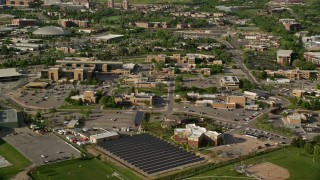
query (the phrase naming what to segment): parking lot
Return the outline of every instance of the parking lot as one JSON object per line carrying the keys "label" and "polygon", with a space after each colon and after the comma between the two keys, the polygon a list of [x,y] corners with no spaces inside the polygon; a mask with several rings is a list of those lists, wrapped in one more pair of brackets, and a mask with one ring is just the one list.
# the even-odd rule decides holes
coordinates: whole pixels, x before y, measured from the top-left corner
{"label": "parking lot", "polygon": [[283,136],[282,136],[272,133],[265,131],[252,128],[246,128],[244,132],[242,133],[246,136],[251,137],[256,139],[265,140],[272,140],[280,143],[281,144],[288,144],[285,142],[287,139],[287,138]]}
{"label": "parking lot", "polygon": [[22,103],[26,106],[30,106],[44,108],[57,108],[65,103],[63,99],[67,98],[71,90],[79,90],[81,94],[85,92],[85,91],[92,90],[96,91],[101,90],[107,90],[108,88],[104,86],[79,85],[67,84],[51,84],[50,86],[45,89],[21,89],[15,93],[12,93],[12,94],[16,100],[20,101]]}
{"label": "parking lot", "polygon": [[14,94],[15,99],[23,103],[27,106],[32,106],[46,108],[56,108],[60,106],[64,103],[64,99],[68,96],[69,92],[74,88],[73,85],[69,84],[64,84],[66,85],[51,85],[46,89],[31,89],[29,90],[21,89],[21,91]]}
{"label": "parking lot", "polygon": [[95,127],[99,127],[111,130],[115,128],[124,128],[122,127],[131,128],[129,127],[133,128],[135,127],[134,120],[136,113],[135,111],[125,111],[127,112],[121,111],[116,112],[114,111],[104,111],[102,112],[93,114],[95,115],[90,115],[90,117],[86,119],[85,126],[86,127],[90,128]]}
{"label": "parking lot", "polygon": [[66,160],[75,157],[75,158],[80,157],[80,152],[70,145],[52,133],[48,133],[43,135],[36,133],[30,130],[25,130],[25,132],[21,132],[6,137],[3,139],[10,144],[25,156],[31,161],[37,165],[56,162]]}
{"label": "parking lot", "polygon": [[249,111],[242,109],[235,109],[231,112],[226,109],[214,109],[210,107],[197,106],[188,104],[176,104],[174,108],[175,112],[185,112],[198,115],[215,117],[218,120],[220,120],[228,122],[234,122],[237,124],[241,124],[251,120],[253,117],[254,113],[258,112],[260,115],[268,109],[264,109],[259,111]]}
{"label": "parking lot", "polygon": [[182,86],[185,86],[191,88],[191,87],[206,88],[214,86],[219,87],[221,87],[219,79],[221,78],[215,77],[215,78],[199,80],[199,78],[184,78],[182,84]]}

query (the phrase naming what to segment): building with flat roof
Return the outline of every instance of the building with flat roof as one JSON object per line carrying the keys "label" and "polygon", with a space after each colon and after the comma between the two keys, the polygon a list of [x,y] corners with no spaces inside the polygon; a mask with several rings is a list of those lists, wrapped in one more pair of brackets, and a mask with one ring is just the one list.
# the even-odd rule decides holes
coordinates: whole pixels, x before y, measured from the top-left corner
{"label": "building with flat roof", "polygon": [[83,94],[74,96],[71,96],[71,99],[77,100],[82,99],[83,102],[86,103],[96,103],[96,96],[94,91],[85,91]]}
{"label": "building with flat roof", "polygon": [[297,68],[298,69],[286,70],[279,70],[277,71],[265,70],[269,76],[281,75],[290,80],[296,80],[311,79],[320,80],[320,75],[319,71],[315,70],[301,70]]}
{"label": "building with flat roof", "polygon": [[227,89],[239,89],[240,82],[238,78],[235,76],[223,76],[220,80],[220,82],[221,86],[226,88]]}
{"label": "building with flat roof", "polygon": [[19,27],[34,26],[38,25],[38,20],[34,19],[29,19],[21,18],[19,19],[13,19],[12,21],[12,25],[19,26]]}
{"label": "building with flat roof", "polygon": [[154,96],[152,94],[144,93],[132,93],[129,95],[125,95],[125,100],[130,101],[132,104],[146,106],[144,105],[152,106],[154,103]]}
{"label": "building with flat roof", "polygon": [[305,52],[304,55],[304,57],[306,60],[307,61],[317,65],[320,65],[320,52]]}
{"label": "building with flat roof", "polygon": [[45,82],[30,82],[24,86],[24,88],[33,89],[39,88],[42,89],[47,88],[45,87],[49,86],[49,83]]}
{"label": "building with flat roof", "polygon": [[221,144],[223,140],[222,139],[222,134],[214,131],[207,131],[207,129],[199,126],[197,126],[194,124],[186,124],[186,128],[176,128],[174,131],[174,137],[175,141],[177,141],[181,143],[186,143],[192,148],[197,148],[203,145],[212,145],[217,146]]}
{"label": "building with flat roof", "polygon": [[302,43],[303,43],[305,48],[310,51],[319,51],[320,49],[320,35],[314,35],[316,36],[312,36],[306,37],[308,36],[302,37]]}
{"label": "building with flat roof", "polygon": [[16,68],[9,68],[5,69],[0,69],[0,82],[2,82],[15,81],[20,79],[21,75]]}
{"label": "building with flat roof", "polygon": [[10,7],[28,7],[35,4],[39,3],[39,0],[6,0],[6,5]]}
{"label": "building with flat roof", "polygon": [[58,67],[54,67],[46,70],[42,70],[41,73],[41,77],[55,82],[65,81],[74,80],[78,81],[82,81],[86,79],[90,79],[91,78],[93,73],[92,70],[88,69],[78,68],[66,68]]}
{"label": "building with flat roof", "polygon": [[0,110],[0,129],[3,128],[18,128],[22,120],[22,114],[13,109],[8,109],[10,110]]}
{"label": "building with flat roof", "polygon": [[102,133],[91,135],[90,138],[90,142],[93,143],[97,144],[109,141],[111,141],[119,139],[119,134],[115,132],[111,131],[107,131]]}
{"label": "building with flat roof", "polygon": [[115,69],[122,69],[123,67],[123,62],[105,61],[103,61],[97,60],[93,58],[75,58],[71,57],[73,58],[66,58],[62,60],[58,60],[57,59],[56,64],[59,65],[63,67],[82,68],[88,68],[94,71],[107,72],[108,70]]}
{"label": "building with flat roof", "polygon": [[301,123],[303,123],[307,121],[307,117],[303,114],[295,113],[290,115],[289,114],[286,118],[287,124],[287,126],[292,127],[300,127],[301,125]]}
{"label": "building with flat roof", "polygon": [[277,63],[282,66],[289,65],[291,64],[291,56],[293,51],[291,50],[278,50],[277,53]]}

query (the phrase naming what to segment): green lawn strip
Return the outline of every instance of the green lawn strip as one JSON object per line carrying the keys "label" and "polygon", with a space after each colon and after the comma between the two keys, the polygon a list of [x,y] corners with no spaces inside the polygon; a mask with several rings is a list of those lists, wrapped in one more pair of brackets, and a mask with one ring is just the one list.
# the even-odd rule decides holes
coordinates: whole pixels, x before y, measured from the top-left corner
{"label": "green lawn strip", "polygon": [[84,109],[95,109],[95,107],[93,106],[84,106],[70,105],[63,105],[65,106],[60,106],[59,109],[81,109],[79,110]]}
{"label": "green lawn strip", "polygon": [[160,89],[156,88],[138,88],[138,91],[141,92],[151,93],[157,96],[162,96],[167,94],[167,92],[168,94],[167,89],[164,89],[167,91],[161,91]]}
{"label": "green lawn strip", "polygon": [[[308,180],[318,179],[320,176],[320,164],[316,159],[314,163],[312,158],[308,155],[304,155],[304,151],[293,147],[288,147],[265,154],[244,160],[243,161],[244,164],[250,164],[268,162],[278,165],[289,170],[290,175],[290,179],[310,179]],[[206,172],[197,176],[197,177],[210,176],[225,176],[246,177],[233,170],[235,166],[239,166],[241,162],[233,164],[214,169]],[[220,179],[225,179],[221,177]]]}
{"label": "green lawn strip", "polygon": [[5,158],[8,162],[12,164],[11,166],[0,168],[0,179],[9,179],[18,173],[23,170],[30,165],[31,165],[31,162],[20,153],[13,147],[2,139],[0,139],[0,155]]}
{"label": "green lawn strip", "polygon": [[29,175],[34,179],[52,179],[50,180],[57,179],[57,180],[64,179],[72,180],[85,179],[90,179],[94,178],[95,180],[104,179],[119,179],[112,174],[115,172],[123,179],[140,179],[133,174],[133,173],[128,170],[117,167],[113,164],[109,162],[104,162],[100,160],[93,158],[95,159],[90,159],[86,160],[76,159],[58,163],[50,165],[45,165],[37,168],[32,171]]}

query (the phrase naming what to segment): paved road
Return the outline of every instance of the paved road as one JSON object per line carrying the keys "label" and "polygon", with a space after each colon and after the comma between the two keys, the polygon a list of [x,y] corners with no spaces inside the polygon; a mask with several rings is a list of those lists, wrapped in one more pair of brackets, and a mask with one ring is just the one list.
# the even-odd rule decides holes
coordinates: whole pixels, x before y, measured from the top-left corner
{"label": "paved road", "polygon": [[237,63],[239,68],[242,69],[242,70],[250,82],[252,82],[258,89],[262,89],[260,85],[253,76],[244,64],[243,58],[242,56],[242,52],[239,50],[235,49],[233,45],[232,45],[228,42],[224,40],[220,39],[215,39],[217,40],[221,43],[225,44],[227,47],[232,56]]}

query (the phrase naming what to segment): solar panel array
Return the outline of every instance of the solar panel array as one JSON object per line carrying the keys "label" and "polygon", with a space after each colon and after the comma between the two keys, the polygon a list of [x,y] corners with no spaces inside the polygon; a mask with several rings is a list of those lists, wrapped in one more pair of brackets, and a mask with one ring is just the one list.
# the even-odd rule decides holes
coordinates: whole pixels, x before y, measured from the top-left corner
{"label": "solar panel array", "polygon": [[136,135],[131,137],[125,138],[118,140],[104,143],[99,145],[104,149],[118,158],[124,161],[138,169],[148,175],[158,174],[165,171],[169,171],[179,167],[186,166],[194,164],[199,163],[205,159],[200,157],[199,157],[194,154],[183,149],[166,142],[159,139],[146,134]]}

